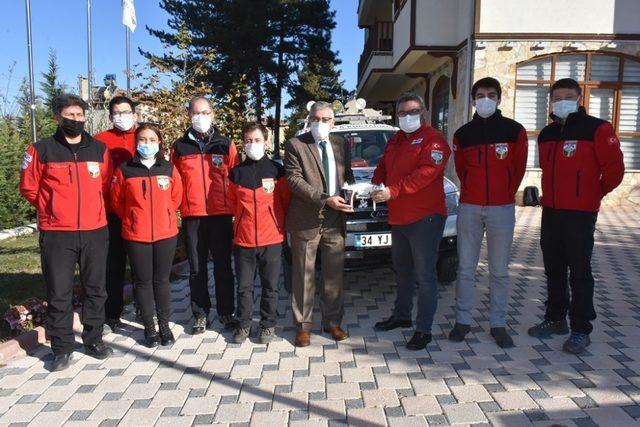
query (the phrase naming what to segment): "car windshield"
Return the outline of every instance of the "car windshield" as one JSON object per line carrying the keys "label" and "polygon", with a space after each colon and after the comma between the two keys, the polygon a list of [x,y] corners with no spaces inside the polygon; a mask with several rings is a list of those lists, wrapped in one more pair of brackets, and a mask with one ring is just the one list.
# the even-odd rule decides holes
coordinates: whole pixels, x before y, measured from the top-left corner
{"label": "car windshield", "polygon": [[390,138],[397,132],[393,130],[366,130],[344,131],[332,132],[343,137],[350,143],[351,153],[352,167],[375,167],[378,163],[383,154],[385,145]]}

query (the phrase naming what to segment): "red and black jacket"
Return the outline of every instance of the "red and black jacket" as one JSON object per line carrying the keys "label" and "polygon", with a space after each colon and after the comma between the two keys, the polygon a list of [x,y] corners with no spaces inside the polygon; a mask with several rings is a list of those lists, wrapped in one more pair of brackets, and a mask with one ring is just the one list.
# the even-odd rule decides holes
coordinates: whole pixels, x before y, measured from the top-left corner
{"label": "red and black jacket", "polygon": [[177,217],[176,212],[182,200],[183,190],[181,178],[174,165],[158,154],[154,164],[149,168],[142,163],[139,156],[135,155],[132,160],[123,163],[114,175],[110,195],[111,203],[115,211],[122,220],[122,238],[126,240],[149,243],[176,236],[178,232]]}
{"label": "red and black jacket", "polygon": [[[106,145],[110,155],[113,169],[115,172],[121,164],[132,159],[136,151],[135,134],[135,126],[127,131],[122,131],[116,128],[101,132],[95,135],[94,138],[102,142]],[[110,213],[114,212],[109,203],[107,203],[107,212]]]}
{"label": "red and black jacket", "polygon": [[542,170],[542,195],[541,202],[543,206],[557,209],[598,212],[602,198],[620,184],[624,175],[623,156],[618,138],[612,126],[609,122],[587,115],[584,108],[580,107],[578,112],[570,114],[564,124],[552,114],[554,122],[546,126],[538,136],[539,159]]}
{"label": "red and black jacket", "polygon": [[234,229],[234,243],[239,246],[248,247],[258,247],[282,243],[285,235],[285,216],[291,196],[286,180],[284,167],[269,159],[266,155],[257,161],[248,159],[232,169],[229,175],[230,182],[227,195],[230,208],[235,216]]}
{"label": "red and black jacket", "polygon": [[384,153],[375,170],[372,180],[374,184],[384,183],[390,192],[391,198],[387,203],[389,212],[388,223],[394,225],[411,224],[431,214],[447,215],[444,190],[444,170],[451,153],[450,149],[443,135],[434,128],[424,124],[415,132],[408,134],[400,130],[387,142]]}
{"label": "red and black jacket", "polygon": [[202,149],[197,141],[198,135],[190,128],[184,135],[174,143],[171,152],[171,160],[177,168],[181,176],[184,186],[183,200],[180,208],[182,217],[217,215],[230,215],[231,211],[227,203],[228,172],[238,163],[237,150],[234,143],[222,135],[215,129],[201,141],[205,144]]}
{"label": "red and black jacket", "polygon": [[528,149],[528,142],[526,132],[522,125],[511,119],[502,116],[498,109],[493,115],[485,119],[475,113],[472,120],[457,130],[454,136],[453,145],[456,172],[460,180],[460,202],[465,203],[486,206],[506,205],[515,203],[515,194],[524,176],[526,165]]}
{"label": "red and black jacket", "polygon": [[36,208],[38,215],[38,226],[40,230],[63,231],[87,231],[107,226],[105,205],[112,173],[110,156],[105,145],[91,137],[88,133],[84,133],[75,153],[59,128],[54,136],[37,142],[28,147],[23,157],[20,185],[20,193]]}

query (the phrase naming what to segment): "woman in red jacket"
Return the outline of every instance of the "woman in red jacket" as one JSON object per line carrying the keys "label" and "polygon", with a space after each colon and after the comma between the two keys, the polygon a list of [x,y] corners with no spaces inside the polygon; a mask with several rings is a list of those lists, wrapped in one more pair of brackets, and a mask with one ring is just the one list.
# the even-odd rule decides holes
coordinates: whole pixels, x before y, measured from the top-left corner
{"label": "woman in red jacket", "polygon": [[268,132],[265,126],[259,123],[252,122],[245,125],[242,132],[246,157],[244,162],[233,168],[229,175],[230,182],[227,193],[229,205],[235,217],[234,228],[234,255],[236,268],[237,290],[237,314],[238,324],[233,339],[235,343],[243,343],[250,333],[253,305],[253,293],[256,270],[259,274],[262,288],[260,307],[261,316],[259,338],[260,343],[266,344],[275,337],[275,328],[277,315],[278,287],[281,268],[281,249],[285,231],[284,226],[285,213],[290,197],[283,166],[271,160],[265,153],[265,145],[268,138]]}
{"label": "woman in red jacket", "polygon": [[[165,159],[159,148],[163,141],[160,130],[152,124],[142,124],[135,131],[136,153],[130,161],[123,163],[114,175],[110,196],[112,207],[122,221],[122,237],[135,274],[135,295],[140,304],[145,331],[145,345],[152,347],[174,343],[174,337],[169,327],[170,307],[170,286],[169,275],[176,247],[178,229],[176,212],[182,199],[183,189],[180,177],[172,163]],[[154,312],[154,302],[159,326],[159,335],[156,329],[153,318]]]}

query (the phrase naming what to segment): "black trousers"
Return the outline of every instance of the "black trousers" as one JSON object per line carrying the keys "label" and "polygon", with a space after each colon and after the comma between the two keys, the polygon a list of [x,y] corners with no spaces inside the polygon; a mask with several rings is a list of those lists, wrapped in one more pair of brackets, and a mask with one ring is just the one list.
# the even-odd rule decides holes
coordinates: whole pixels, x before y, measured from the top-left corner
{"label": "black trousers", "polygon": [[202,217],[189,217],[183,219],[183,229],[185,233],[185,240],[190,267],[190,275],[189,279],[192,309],[194,316],[208,316],[211,306],[211,300],[208,285],[208,258],[210,252],[213,258],[216,302],[216,308],[218,316],[231,315],[235,312],[234,295],[234,280],[231,262],[233,231],[232,215],[217,215]]}
{"label": "black trousers", "polygon": [[594,280],[591,268],[591,260],[594,244],[594,236],[597,213],[551,209],[545,207],[542,214],[541,246],[547,283],[548,297],[546,304],[546,310],[545,319],[552,321],[564,320],[569,313],[571,330],[579,333],[590,334],[593,328],[590,322],[596,318],[593,301],[594,287]]}
{"label": "black trousers", "polygon": [[168,323],[170,316],[171,306],[170,274],[178,237],[174,237],[150,243],[137,242],[125,240],[124,243],[134,271],[134,290],[141,312],[145,326],[153,325],[154,305],[159,323]]}
{"label": "black trousers", "polygon": [[254,248],[248,248],[235,245],[234,255],[236,270],[238,303],[237,316],[241,328],[249,328],[251,324],[253,307],[255,277],[257,271],[260,277],[261,287],[260,313],[261,317],[260,325],[266,328],[275,327],[277,318],[278,290],[282,261],[281,255],[282,251],[282,243]]}
{"label": "black trousers", "polygon": [[105,318],[113,320],[120,319],[124,307],[123,290],[125,282],[126,266],[127,257],[123,241],[121,237],[121,220],[116,214],[108,214],[108,220],[109,242],[107,258],[106,275],[106,285],[107,299],[105,305]]}
{"label": "black trousers", "polygon": [[106,259],[108,248],[108,231],[106,226],[99,229],[90,231],[41,231],[39,238],[42,271],[45,280],[48,306],[46,318],[46,331],[50,338],[52,351],[56,355],[72,353],[75,340],[73,330],[73,287],[76,264],[79,265],[81,283],[84,293],[84,300],[81,315],[83,326],[82,338],[85,345],[92,345],[101,341],[105,315],[104,308],[106,297],[105,283],[106,271]]}

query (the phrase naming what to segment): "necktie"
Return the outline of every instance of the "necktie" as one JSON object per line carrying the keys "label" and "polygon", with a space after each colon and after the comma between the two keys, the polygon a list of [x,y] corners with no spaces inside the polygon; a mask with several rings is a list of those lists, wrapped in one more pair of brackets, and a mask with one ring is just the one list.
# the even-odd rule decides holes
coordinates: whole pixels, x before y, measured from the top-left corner
{"label": "necktie", "polygon": [[322,163],[323,169],[326,185],[326,190],[328,194],[331,191],[330,186],[330,182],[329,161],[326,146],[327,141],[320,141],[321,150],[322,154]]}

